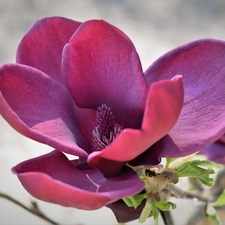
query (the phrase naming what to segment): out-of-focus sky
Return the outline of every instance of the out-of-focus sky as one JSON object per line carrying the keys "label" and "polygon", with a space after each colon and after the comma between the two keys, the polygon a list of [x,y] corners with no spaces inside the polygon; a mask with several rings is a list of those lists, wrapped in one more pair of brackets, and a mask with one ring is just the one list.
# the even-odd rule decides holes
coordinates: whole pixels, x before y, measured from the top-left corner
{"label": "out-of-focus sky", "polygon": [[[225,1],[205,0],[0,0],[0,65],[15,62],[15,58],[17,47],[21,39],[37,20],[44,17],[57,16],[61,16],[82,22],[87,20],[96,19],[103,19],[119,28],[128,35],[133,42],[139,54],[144,70],[155,60],[160,56],[170,50],[176,47],[191,41],[203,38],[211,38],[225,40]],[[30,195],[24,190],[16,176],[11,173],[11,168],[22,161],[51,151],[50,147],[37,143],[26,138],[14,131],[0,116],[0,191],[5,192],[25,203],[29,202]],[[117,223],[111,211],[106,208],[96,211],[83,211],[70,208],[66,208],[38,201],[41,208],[51,217],[64,224],[76,224],[80,223],[88,225],[113,224]],[[23,225],[42,224],[46,223],[9,202],[0,198],[0,225],[19,224]],[[182,206],[182,201],[177,201],[180,203],[174,212],[176,224],[184,224],[192,210],[193,203],[186,201]],[[149,220],[144,224],[151,224],[153,220]],[[136,221],[129,224],[138,224]]]}

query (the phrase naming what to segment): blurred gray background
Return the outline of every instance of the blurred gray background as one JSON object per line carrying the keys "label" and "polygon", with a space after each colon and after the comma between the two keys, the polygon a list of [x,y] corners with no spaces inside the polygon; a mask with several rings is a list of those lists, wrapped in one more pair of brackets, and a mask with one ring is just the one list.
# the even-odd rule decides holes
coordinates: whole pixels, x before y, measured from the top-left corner
{"label": "blurred gray background", "polygon": [[[15,62],[15,58],[17,47],[23,37],[35,22],[35,21],[44,17],[55,16],[61,16],[82,22],[91,19],[103,19],[119,28],[128,35],[133,42],[140,56],[144,71],[155,60],[160,56],[173,48],[191,41],[203,38],[211,38],[225,40],[225,1],[203,0],[154,0],[60,0],[0,0],[0,65]],[[10,172],[11,168],[20,162],[27,159],[49,152],[51,148],[27,139],[12,129],[0,116],[0,191],[7,193],[23,202],[28,204],[30,196],[23,188],[15,175]],[[87,225],[102,224],[106,225],[117,224],[112,212],[106,208],[96,211],[87,212],[70,208],[66,208],[38,201],[40,206],[50,217],[63,224],[76,224],[81,223]],[[3,199],[0,199],[0,225],[15,224],[47,224],[47,223],[26,212],[22,209]],[[176,224],[183,225],[196,206],[191,201],[176,201],[180,203],[174,213]],[[154,224],[150,218],[145,224]],[[138,224],[136,221],[129,224]]]}

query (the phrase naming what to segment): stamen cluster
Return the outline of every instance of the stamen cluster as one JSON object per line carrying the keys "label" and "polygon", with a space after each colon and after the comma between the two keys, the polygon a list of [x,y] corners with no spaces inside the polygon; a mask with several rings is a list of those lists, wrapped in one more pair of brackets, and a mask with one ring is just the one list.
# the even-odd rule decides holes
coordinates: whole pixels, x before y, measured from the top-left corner
{"label": "stamen cluster", "polygon": [[115,118],[111,110],[111,108],[104,104],[102,106],[97,109],[97,113],[96,120],[97,126],[93,129],[92,133],[91,142],[91,147],[92,151],[100,151],[105,148],[113,142],[115,141],[115,140],[122,131],[123,127],[115,122]]}

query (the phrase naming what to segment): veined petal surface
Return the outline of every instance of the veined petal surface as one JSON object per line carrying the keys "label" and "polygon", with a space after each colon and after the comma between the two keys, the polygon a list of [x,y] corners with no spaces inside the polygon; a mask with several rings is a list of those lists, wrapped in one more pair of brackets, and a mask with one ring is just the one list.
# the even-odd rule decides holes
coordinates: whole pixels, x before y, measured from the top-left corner
{"label": "veined petal surface", "polygon": [[81,132],[78,126],[76,118],[73,109],[73,101],[68,91],[54,79],[45,74],[40,71],[28,66],[17,64],[7,64],[0,67],[0,113],[12,127],[22,134],[32,139],[49,145],[67,153],[76,155],[78,156],[87,157],[87,153],[90,149],[90,145]]}
{"label": "veined petal surface", "polygon": [[68,43],[70,38],[77,29],[82,23],[68,19],[60,17],[49,17],[37,21],[27,34],[25,35],[20,44],[17,51],[16,62],[18,63],[27,65],[38,69],[42,71],[55,79],[64,86],[64,82],[61,71],[62,52],[64,45]]}
{"label": "veined petal surface", "polygon": [[63,153],[57,151],[53,151],[45,155],[32,159],[28,160],[17,165],[12,170],[18,177],[26,190],[35,197],[41,200],[62,205],[62,206],[73,207],[86,210],[93,210],[98,209],[122,198],[125,197],[136,194],[143,190],[145,183],[139,179],[139,177],[130,167],[125,167],[120,175],[114,178],[106,179],[98,170],[94,169],[81,170],[76,167],[77,160],[70,162]]}
{"label": "veined petal surface", "polygon": [[225,80],[225,42],[212,39],[203,39],[201,40],[195,41],[179,47],[167,53],[154,62],[147,70],[145,73],[146,78],[149,84],[153,82],[169,78],[175,74],[180,74],[183,76],[184,90],[184,105],[177,123],[169,133],[172,140],[177,146],[176,150],[165,147],[160,153],[160,157],[178,157],[188,155],[201,150],[215,141],[225,133],[225,96],[224,92]]}
{"label": "veined petal surface", "polygon": [[69,44],[66,45],[63,51],[62,71],[69,90],[74,100],[79,107],[86,108],[96,109],[104,104],[111,108],[117,122],[125,128],[140,128],[144,110],[145,103],[148,91],[148,86],[142,70],[140,60],[135,48],[129,38],[117,28],[103,21],[92,20],[82,24],[71,38]]}

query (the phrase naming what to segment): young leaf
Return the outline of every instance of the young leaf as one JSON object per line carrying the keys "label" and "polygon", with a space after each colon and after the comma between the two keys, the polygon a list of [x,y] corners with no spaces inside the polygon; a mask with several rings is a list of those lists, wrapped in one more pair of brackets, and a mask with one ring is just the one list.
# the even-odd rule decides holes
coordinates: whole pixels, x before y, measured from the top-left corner
{"label": "young leaf", "polygon": [[192,163],[193,161],[185,163],[174,170],[177,172],[177,177],[185,177],[187,176],[194,177],[198,178],[201,182],[207,186],[211,187],[214,180],[211,178],[209,178],[209,175],[215,173],[213,169],[209,169],[207,170],[197,166],[200,162],[199,163],[198,161],[196,166],[196,162]]}
{"label": "young leaf", "polygon": [[198,166],[203,166],[214,167],[219,169],[220,167],[220,165],[212,161],[206,160],[194,160],[190,162],[193,163],[191,164]]}
{"label": "young leaf", "polygon": [[144,194],[140,194],[132,196],[131,196],[124,198],[122,198],[125,203],[128,207],[134,207],[136,209],[138,205],[140,205],[144,198],[145,200],[146,196],[146,193],[142,193]]}
{"label": "young leaf", "polygon": [[142,175],[139,175],[140,180],[144,181],[145,183],[146,179],[146,176]]}
{"label": "young leaf", "polygon": [[153,201],[160,210],[165,211],[170,209],[170,206],[173,210],[174,209],[176,208],[176,204],[175,204],[171,202],[165,202],[153,200]]}
{"label": "young leaf", "polygon": [[217,207],[225,205],[225,188],[223,192],[221,195],[220,195],[216,202],[212,203],[212,206]]}
{"label": "young leaf", "polygon": [[169,210],[171,206],[172,209],[175,209],[176,207],[176,205],[170,202],[165,202],[154,200],[152,202],[152,212],[155,223],[155,225],[159,224],[158,223],[158,209],[162,210],[163,211]]}
{"label": "young leaf", "polygon": [[170,208],[175,209],[177,205],[170,202],[165,202],[154,200],[153,199],[151,203],[150,204],[147,200],[145,206],[143,209],[139,219],[139,223],[144,223],[147,218],[148,218],[150,213],[152,212],[152,213],[155,223],[153,224],[157,225],[158,223],[158,209],[162,210],[163,211],[169,210]]}
{"label": "young leaf", "polygon": [[158,209],[156,204],[157,200],[153,200],[152,203],[152,212],[155,224],[156,225],[158,224]]}
{"label": "young leaf", "polygon": [[215,209],[213,207],[209,207],[207,210],[206,215],[207,218],[213,221],[215,221],[213,222],[217,225],[220,225],[221,223],[220,222],[220,218],[219,218],[217,213]]}
{"label": "young leaf", "polygon": [[169,165],[171,163],[177,159],[179,158],[166,158],[166,163],[165,167],[166,169]]}
{"label": "young leaf", "polygon": [[175,160],[177,161],[173,163],[170,167],[170,168],[175,169],[176,169],[182,165],[188,162],[192,161],[197,153],[196,153],[183,157],[177,159],[179,160]]}
{"label": "young leaf", "polygon": [[139,218],[138,222],[140,223],[144,223],[149,216],[152,210],[152,204],[150,202],[146,201],[145,207],[143,209]]}
{"label": "young leaf", "polygon": [[218,219],[217,214],[212,215],[206,214],[207,218],[213,221],[215,221],[213,222],[217,225],[220,225],[220,223]]}

